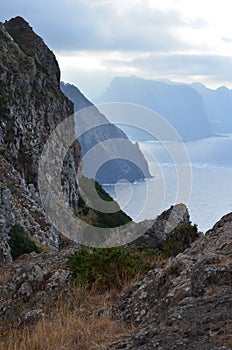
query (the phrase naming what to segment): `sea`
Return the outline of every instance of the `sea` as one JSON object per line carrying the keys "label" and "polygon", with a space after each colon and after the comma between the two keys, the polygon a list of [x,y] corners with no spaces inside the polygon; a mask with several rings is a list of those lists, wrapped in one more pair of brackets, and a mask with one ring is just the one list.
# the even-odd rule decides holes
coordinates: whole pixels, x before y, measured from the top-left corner
{"label": "sea", "polygon": [[103,185],[104,189],[118,202],[120,206],[134,221],[139,222],[146,219],[153,219],[172,205],[179,203],[184,203],[188,208],[191,220],[193,224],[197,224],[200,231],[205,232],[211,228],[224,215],[232,211],[232,134],[225,134],[203,139],[180,143],[174,142],[146,141],[139,142],[139,146],[148,162],[150,172],[153,177],[148,179],[131,184],[122,179],[116,184],[107,184]]}

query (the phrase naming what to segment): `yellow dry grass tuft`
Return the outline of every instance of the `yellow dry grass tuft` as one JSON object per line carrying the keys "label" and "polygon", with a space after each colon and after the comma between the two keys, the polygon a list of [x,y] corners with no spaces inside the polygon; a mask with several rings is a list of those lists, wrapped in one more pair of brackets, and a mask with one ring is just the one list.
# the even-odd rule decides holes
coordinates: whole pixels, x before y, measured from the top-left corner
{"label": "yellow dry grass tuft", "polygon": [[107,349],[108,345],[126,335],[128,335],[135,329],[126,327],[122,320],[113,319],[110,311],[105,311],[99,315],[98,311],[103,308],[109,308],[116,305],[118,301],[118,292],[114,290],[109,291],[103,294],[95,291],[89,291],[84,288],[76,287],[71,290],[66,298],[58,301],[55,307],[48,306],[46,311],[54,315],[48,318],[44,317],[34,324],[20,329],[11,329],[2,333],[0,340],[0,350],[75,350]]}

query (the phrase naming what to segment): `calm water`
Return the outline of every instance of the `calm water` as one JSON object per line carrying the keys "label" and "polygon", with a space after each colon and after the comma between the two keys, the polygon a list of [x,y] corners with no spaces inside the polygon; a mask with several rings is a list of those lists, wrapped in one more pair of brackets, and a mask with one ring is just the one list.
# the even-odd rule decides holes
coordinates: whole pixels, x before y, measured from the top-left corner
{"label": "calm water", "polygon": [[104,188],[109,192],[111,196],[117,200],[123,210],[137,222],[146,219],[151,219],[155,217],[173,204],[183,202],[188,206],[192,222],[197,224],[200,230],[204,232],[213,226],[213,224],[225,214],[232,211],[232,157],[231,153],[232,149],[232,133],[224,136],[211,138],[185,143],[186,152],[189,157],[189,163],[184,155],[182,156],[183,149],[178,144],[164,143],[163,145],[158,142],[144,142],[140,143],[140,147],[148,161],[151,174],[155,177],[136,184],[122,183],[115,185],[105,185]]}

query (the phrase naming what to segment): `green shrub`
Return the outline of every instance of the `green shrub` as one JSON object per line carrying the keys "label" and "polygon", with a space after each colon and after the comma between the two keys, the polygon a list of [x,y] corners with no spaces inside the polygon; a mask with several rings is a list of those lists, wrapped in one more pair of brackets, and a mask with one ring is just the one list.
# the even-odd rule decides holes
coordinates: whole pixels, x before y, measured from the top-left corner
{"label": "green shrub", "polygon": [[10,236],[9,245],[11,250],[11,254],[14,261],[16,259],[20,256],[24,254],[32,252],[41,253],[42,249],[35,244],[31,239],[29,239],[24,229],[24,228],[19,225],[14,225],[11,229],[9,234]]}
{"label": "green shrub", "polygon": [[199,236],[200,234],[198,231],[197,225],[195,223],[194,225],[188,224],[184,224],[180,226],[180,227],[173,231],[171,235],[160,248],[163,252],[165,254],[168,256],[175,256],[180,253],[182,252],[189,247],[190,247],[191,243],[195,241]]}
{"label": "green shrub", "polygon": [[109,289],[113,287],[120,289],[125,281],[132,279],[139,274],[143,274],[154,268],[159,257],[159,251],[156,249],[144,251],[140,251],[139,249],[135,249],[122,247],[100,248],[95,248],[91,249],[86,247],[82,247],[69,257],[67,265],[69,269],[73,272],[76,284],[87,285],[102,290]]}
{"label": "green shrub", "polygon": [[183,224],[182,226],[173,231],[170,237],[159,248],[151,249],[145,245],[138,246],[137,248],[118,247],[104,248],[92,248],[82,247],[68,258],[67,266],[73,273],[76,284],[86,285],[91,288],[92,287],[102,290],[109,289],[113,287],[120,289],[126,281],[133,279],[134,277],[144,275],[150,270],[154,269],[157,265],[163,264],[169,256],[174,256],[188,248],[193,241],[199,237],[197,225]]}

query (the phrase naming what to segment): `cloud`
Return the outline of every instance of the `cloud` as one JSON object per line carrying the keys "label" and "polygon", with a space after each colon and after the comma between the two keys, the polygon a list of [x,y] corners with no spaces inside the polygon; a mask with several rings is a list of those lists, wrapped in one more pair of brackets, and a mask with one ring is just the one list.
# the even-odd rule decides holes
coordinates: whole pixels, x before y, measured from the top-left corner
{"label": "cloud", "polygon": [[156,74],[163,74],[163,76],[177,76],[181,77],[186,76],[204,76],[211,80],[223,81],[232,82],[232,57],[218,55],[186,54],[179,54],[163,55],[151,54],[146,57],[140,58],[134,60],[130,64],[134,66],[138,70],[146,72],[154,76]]}
{"label": "cloud", "polygon": [[52,49],[56,51],[65,50],[109,50],[142,51],[147,50],[167,52],[182,48],[187,48],[186,43],[183,42],[178,33],[178,29],[188,27],[205,26],[204,20],[198,18],[187,22],[180,13],[176,10],[171,9],[166,11],[162,11],[149,5],[149,3],[141,0],[130,0],[126,1],[118,0],[113,1],[101,0],[93,0],[89,1],[81,0],[66,0],[65,2],[60,0],[42,0],[38,2],[26,0],[3,0],[1,4],[1,20],[8,19],[16,15],[20,15],[26,18],[37,32],[42,36]]}
{"label": "cloud", "polygon": [[232,38],[228,37],[222,37],[221,39],[225,42],[231,44],[232,42]]}
{"label": "cloud", "polygon": [[116,76],[124,76],[133,75],[148,79],[168,79],[183,82],[201,81],[207,85],[215,87],[222,84],[232,86],[232,58],[225,56],[205,54],[164,54],[133,52],[112,52],[104,51],[93,54],[88,52],[73,52],[69,57],[65,52],[64,56],[58,56],[58,60],[61,66],[63,80],[76,84],[90,98],[96,97],[105,91],[106,87],[110,85],[111,80]]}
{"label": "cloud", "polygon": [[[3,21],[19,15],[25,18],[39,35],[44,39],[47,44],[56,54],[61,67],[63,80],[78,84],[89,97],[97,95],[98,89],[102,91],[114,75],[128,75],[132,74],[147,78],[167,78],[179,81],[185,77],[195,78],[200,77],[213,81],[232,81],[231,58],[224,55],[230,55],[230,46],[231,40],[223,23],[230,23],[230,19],[218,21],[215,27],[214,20],[217,16],[220,3],[215,4],[212,18],[208,9],[208,5],[199,0],[194,3],[183,0],[167,0],[163,1],[145,0],[42,0],[38,1],[24,0],[1,0],[1,7],[0,20]],[[223,15],[228,12],[223,6]],[[202,17],[197,14],[202,13]]]}

